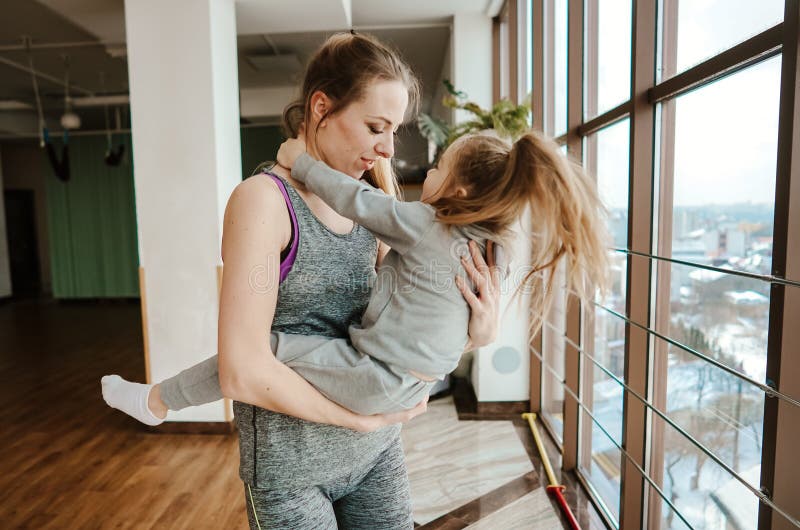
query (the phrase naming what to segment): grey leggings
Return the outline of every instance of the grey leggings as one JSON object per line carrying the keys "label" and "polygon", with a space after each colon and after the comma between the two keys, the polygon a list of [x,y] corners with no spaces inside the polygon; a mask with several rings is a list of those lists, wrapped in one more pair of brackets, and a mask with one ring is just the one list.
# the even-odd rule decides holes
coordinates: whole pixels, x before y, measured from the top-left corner
{"label": "grey leggings", "polygon": [[[346,339],[272,332],[271,337],[271,348],[278,360],[289,366],[331,400],[356,413],[367,415],[392,412],[413,408],[429,394],[436,381],[427,382],[412,376],[409,372],[386,364],[354,349]],[[161,398],[170,410],[180,410],[187,407],[212,402],[222,398],[218,377],[217,357],[214,356],[160,383]]]}
{"label": "grey leggings", "polygon": [[373,462],[362,469],[355,469],[350,475],[338,478],[322,485],[286,490],[274,490],[244,486],[244,490],[249,523],[252,530],[267,529],[320,530],[337,529],[404,530],[413,528],[410,492],[402,445],[399,438]]}
{"label": "grey leggings", "polygon": [[218,366],[218,356],[215,355],[183,371],[178,374],[159,383],[161,398],[164,403],[170,410],[177,411],[191,406],[195,406],[213,402],[223,398],[219,381]]}
{"label": "grey leggings", "polygon": [[[344,529],[412,529],[413,525],[409,485],[401,442],[399,436],[374,462],[359,469],[353,469],[349,475],[336,478],[325,484],[288,490],[257,488],[244,484],[248,518],[251,529]],[[222,399],[218,376],[217,355],[202,362],[161,383],[161,397],[170,410],[177,410]]]}

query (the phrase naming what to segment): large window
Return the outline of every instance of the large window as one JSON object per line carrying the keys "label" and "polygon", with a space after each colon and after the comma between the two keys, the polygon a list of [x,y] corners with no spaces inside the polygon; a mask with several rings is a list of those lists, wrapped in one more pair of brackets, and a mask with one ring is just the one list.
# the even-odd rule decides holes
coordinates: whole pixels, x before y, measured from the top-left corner
{"label": "large window", "polygon": [[[770,284],[762,280],[733,274],[737,270],[767,276],[771,270],[781,56],[777,56],[661,105],[661,167],[660,234],[659,256],[680,261],[666,262],[659,267],[656,326],[659,336],[654,343],[654,378],[667,384],[657,385],[653,404],[673,422],[656,415],[653,427],[653,466],[659,471],[662,488],[674,506],[661,510],[660,528],[674,527],[678,511],[693,527],[708,527],[719,518],[736,528],[756,528],[759,502],[723,465],[738,474],[754,488],[759,488],[764,408],[764,392],[736,373],[755,381],[765,381],[769,324]],[[722,462],[710,458],[709,451]]]}
{"label": "large window", "polygon": [[510,41],[509,32],[509,10],[507,6],[499,16],[499,24],[497,27],[499,43],[500,47],[499,52],[499,90],[498,99],[506,99],[510,98],[511,79],[511,62],[509,42]]}
{"label": "large window", "polygon": [[[797,56],[799,8],[794,0],[723,0],[642,2],[631,0],[535,0],[525,5],[530,26],[542,28],[543,60],[533,63],[532,92],[543,91],[543,130],[571,148],[594,178],[608,214],[612,279],[609,295],[582,303],[578,328],[566,293],[561,294],[547,318],[541,341],[541,381],[531,383],[545,421],[564,452],[564,468],[579,475],[610,527],[662,529],[681,528],[730,529],[800,528],[800,461],[791,449],[800,443],[800,363],[795,360],[800,331],[789,310],[800,304],[800,191],[800,136],[795,109],[800,107]],[[782,53],[786,39],[793,44],[792,54]],[[577,351],[579,363],[567,362],[572,351]],[[797,18],[784,25],[784,10]],[[786,71],[796,79],[781,84]]]}
{"label": "large window", "polygon": [[[580,419],[581,434],[579,467],[589,476],[601,499],[615,519],[619,518],[621,455],[618,448],[622,443],[623,392],[625,339],[625,321],[617,315],[625,315],[627,255],[612,248],[609,251],[612,267],[611,293],[604,299],[598,299],[595,305],[584,308],[582,347],[583,361],[581,398],[584,410]],[[629,121],[625,119],[584,138],[584,163],[588,171],[596,177],[601,198],[608,209],[608,229],[613,239],[613,247],[628,249],[627,227],[629,192]]]}
{"label": "large window", "polygon": [[589,119],[605,112],[630,99],[632,4],[632,0],[589,0],[586,4],[586,17],[584,22],[586,37],[584,55],[585,86],[584,95],[584,116]]}
{"label": "large window", "polygon": [[544,2],[543,10],[545,33],[544,39],[545,97],[545,107],[544,111],[545,121],[544,131],[554,136],[563,135],[567,129],[567,55],[568,39],[567,10],[568,4],[567,0],[549,0]]}
{"label": "large window", "polygon": [[[542,330],[543,371],[542,376],[542,412],[543,420],[547,423],[555,437],[559,442],[563,440],[563,424],[565,357],[566,335],[566,297],[562,287],[557,292]],[[563,267],[557,271],[554,280],[554,285],[563,286]]]}
{"label": "large window", "polygon": [[521,68],[526,75],[522,76],[524,80],[522,95],[526,96],[532,93],[533,85],[533,70],[532,66],[533,60],[533,46],[532,9],[532,0],[525,0],[524,5],[525,6],[523,15],[520,19],[520,35],[524,35],[524,39],[519,48],[524,49],[524,54],[521,54]]}
{"label": "large window", "polygon": [[784,0],[711,0],[693,1],[663,0],[662,20],[664,30],[675,35],[672,45],[673,51],[666,53],[675,53],[675,68],[663,71],[664,78],[684,71],[713,56],[781,22],[783,18]]}

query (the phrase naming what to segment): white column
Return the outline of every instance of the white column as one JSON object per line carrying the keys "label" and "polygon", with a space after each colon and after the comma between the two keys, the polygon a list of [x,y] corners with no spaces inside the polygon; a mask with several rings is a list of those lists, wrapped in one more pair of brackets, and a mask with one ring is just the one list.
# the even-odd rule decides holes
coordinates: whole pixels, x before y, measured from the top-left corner
{"label": "white column", "polygon": [[[473,360],[471,379],[478,401],[523,401],[529,399],[529,336],[528,332],[530,295],[520,295],[512,300],[512,295],[529,269],[530,245],[530,230],[523,230],[519,224],[516,231],[517,235],[509,251],[513,258],[510,268],[510,276],[503,284],[501,300],[500,324],[496,342],[478,349]],[[457,90],[465,92],[469,99],[485,109],[490,109],[492,105],[492,19],[482,13],[456,13],[453,18],[452,47],[452,81]],[[453,117],[456,124],[473,118],[469,112],[458,110]],[[526,215],[522,218],[526,226],[530,226],[530,217]]]}
{"label": "white column", "polygon": [[500,306],[500,323],[496,340],[491,344],[478,349],[473,360],[471,379],[478,401],[527,401],[530,396],[530,355],[529,351],[530,293],[524,289],[514,296],[525,277],[531,270],[530,259],[532,249],[531,220],[530,211],[526,209],[520,220],[514,227],[514,234],[508,252],[510,259],[508,277],[502,282]]}
{"label": "white column", "polygon": [[[231,191],[241,180],[236,32],[234,0],[126,0],[125,7],[140,266],[143,270],[143,303],[150,382],[160,381],[216,353],[218,304],[217,267],[221,264],[220,249],[224,208]],[[226,419],[224,404],[220,402],[169,414],[172,421],[222,421]]]}
{"label": "white column", "polygon": [[[456,89],[466,93],[469,99],[485,109],[491,108],[492,104],[492,19],[482,13],[456,13],[453,18],[452,45],[452,81]],[[455,123],[459,123],[472,118],[471,114],[466,111],[458,110],[455,114]]]}
{"label": "white column", "polygon": [[12,290],[10,272],[9,249],[8,251],[6,220],[4,201],[3,186],[2,164],[0,159],[0,298],[11,296]]}

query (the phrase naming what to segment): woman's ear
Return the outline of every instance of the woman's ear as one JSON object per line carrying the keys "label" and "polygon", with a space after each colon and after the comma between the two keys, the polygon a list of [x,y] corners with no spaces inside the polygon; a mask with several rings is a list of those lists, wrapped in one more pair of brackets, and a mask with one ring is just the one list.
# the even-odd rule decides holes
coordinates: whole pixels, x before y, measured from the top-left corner
{"label": "woman's ear", "polygon": [[462,199],[467,198],[468,194],[467,190],[465,187],[461,186],[456,186],[454,194],[456,198]]}
{"label": "woman's ear", "polygon": [[332,103],[329,97],[321,91],[315,91],[311,97],[310,106],[312,117],[312,123],[320,123],[320,127],[324,127],[326,123],[323,121],[330,111]]}

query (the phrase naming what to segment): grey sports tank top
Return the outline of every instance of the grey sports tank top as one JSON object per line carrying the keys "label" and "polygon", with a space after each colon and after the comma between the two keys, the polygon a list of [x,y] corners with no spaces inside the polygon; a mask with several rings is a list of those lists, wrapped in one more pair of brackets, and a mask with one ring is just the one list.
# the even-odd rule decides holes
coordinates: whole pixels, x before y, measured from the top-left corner
{"label": "grey sports tank top", "polygon": [[[377,251],[377,240],[368,230],[356,224],[351,232],[343,235],[332,232],[318,219],[291,185],[282,178],[296,214],[299,231],[299,244],[293,267],[280,285],[272,329],[286,333],[311,334],[333,337],[346,337],[349,325],[359,322],[369,299],[370,288],[374,280]],[[399,436],[400,426],[392,426],[372,433],[362,434],[344,428],[308,422],[239,402],[234,402],[235,419],[239,430],[240,476],[244,482],[260,488],[281,489],[318,485],[348,474],[353,470],[374,460]]]}

